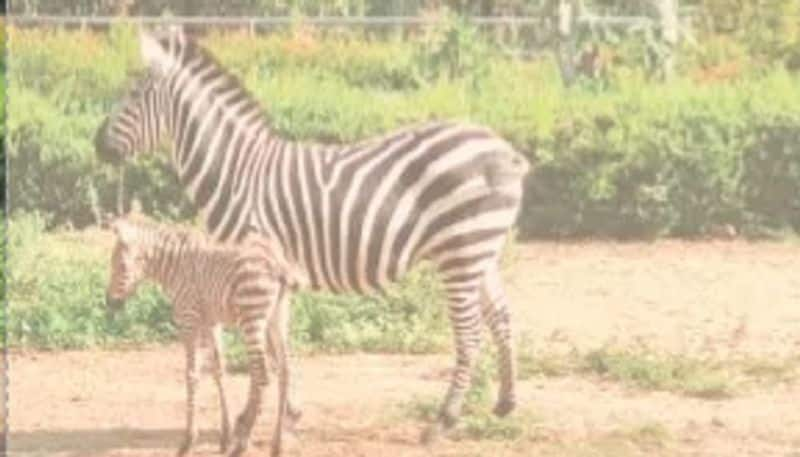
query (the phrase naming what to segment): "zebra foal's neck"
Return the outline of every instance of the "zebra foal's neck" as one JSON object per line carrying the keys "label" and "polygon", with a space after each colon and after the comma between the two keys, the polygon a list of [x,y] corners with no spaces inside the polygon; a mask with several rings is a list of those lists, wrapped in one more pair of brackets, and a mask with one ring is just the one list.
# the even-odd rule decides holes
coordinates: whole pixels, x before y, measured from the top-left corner
{"label": "zebra foal's neck", "polygon": [[199,256],[202,244],[199,235],[193,234],[186,229],[169,227],[161,225],[141,225],[139,242],[141,251],[144,271],[149,279],[164,286],[169,284],[181,263],[200,260]]}

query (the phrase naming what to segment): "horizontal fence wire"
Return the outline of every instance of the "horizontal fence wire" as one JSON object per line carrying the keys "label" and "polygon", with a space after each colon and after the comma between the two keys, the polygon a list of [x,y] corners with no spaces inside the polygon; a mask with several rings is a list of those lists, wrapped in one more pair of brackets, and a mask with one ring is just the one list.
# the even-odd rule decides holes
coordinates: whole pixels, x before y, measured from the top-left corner
{"label": "horizontal fence wire", "polygon": [[[433,25],[444,22],[446,18],[418,16],[385,16],[349,17],[337,16],[315,17],[236,17],[214,16],[169,17],[141,16],[134,17],[118,16],[53,16],[11,15],[7,17],[10,23],[16,25],[85,25],[100,26],[123,23],[149,25],[217,25],[246,27],[251,26],[283,26],[295,24],[302,24],[320,26],[406,26]],[[617,16],[590,14],[583,14],[577,18],[579,23],[626,27],[634,26],[657,27],[659,22],[644,16]],[[553,19],[545,16],[481,16],[468,18],[472,24],[487,26],[503,26],[544,25]]]}
{"label": "horizontal fence wire", "polygon": [[[448,17],[438,16],[291,16],[256,17],[234,16],[67,16],[45,15],[8,15],[8,24],[18,27],[60,27],[103,30],[115,24],[127,24],[144,26],[177,25],[187,26],[193,29],[207,29],[217,27],[246,29],[253,35],[275,29],[297,25],[315,26],[322,29],[348,27],[377,30],[386,29],[413,29],[446,23]],[[472,24],[483,28],[505,30],[511,34],[500,52],[511,57],[530,59],[540,57],[548,53],[555,33],[555,17],[546,15],[508,16],[471,16],[467,19]],[[585,11],[575,19],[580,27],[626,30],[643,29],[658,30],[662,26],[658,20],[644,16],[617,16],[609,14],[597,14]],[[700,15],[700,11],[692,8],[681,8],[679,12],[680,22],[686,26]]]}

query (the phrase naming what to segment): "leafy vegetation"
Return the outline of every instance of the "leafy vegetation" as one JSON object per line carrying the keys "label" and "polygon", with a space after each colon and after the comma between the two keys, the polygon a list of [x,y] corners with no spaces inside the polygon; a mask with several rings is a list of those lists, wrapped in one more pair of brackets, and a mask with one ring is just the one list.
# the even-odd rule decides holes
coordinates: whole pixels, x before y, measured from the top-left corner
{"label": "leafy vegetation", "polygon": [[[471,119],[489,125],[516,144],[536,165],[526,184],[526,196],[520,220],[521,237],[605,236],[626,238],[665,235],[691,236],[712,233],[717,226],[731,226],[741,233],[760,235],[800,229],[800,86],[797,75],[774,60],[717,80],[702,72],[731,55],[751,56],[749,48],[715,55],[712,47],[682,53],[686,76],[665,84],[650,81],[636,59],[622,59],[605,74],[603,85],[591,79],[568,89],[561,86],[555,64],[548,58],[522,61],[502,57],[468,24],[456,19],[439,29],[410,40],[362,41],[356,33],[320,39],[314,30],[300,25],[286,32],[255,38],[236,32],[212,32],[202,40],[265,106],[271,123],[281,133],[294,139],[344,142],[383,132],[403,124],[433,118]],[[11,208],[44,213],[49,227],[63,225],[82,227],[95,223],[97,213],[116,207],[118,172],[97,164],[91,142],[98,125],[127,85],[128,73],[139,68],[135,30],[117,25],[107,35],[59,30],[10,30],[11,86],[8,150],[12,165]],[[183,219],[195,216],[163,158],[139,161],[126,169],[127,192],[143,202],[145,211],[169,219]],[[720,36],[735,47],[738,41]],[[617,46],[625,54],[626,42]]]}
{"label": "leafy vegetation", "polygon": [[[496,366],[494,361],[491,357],[485,356],[480,359],[473,376],[472,384],[466,395],[463,410],[463,414],[455,431],[450,436],[457,440],[473,440],[514,441],[526,436],[531,436],[538,421],[534,415],[527,411],[517,411],[509,417],[499,418],[491,412],[496,392],[491,382],[496,372]],[[432,397],[417,397],[401,406],[406,415],[428,423],[435,420],[439,411],[440,398]]]}
{"label": "leafy vegetation", "polygon": [[676,391],[691,396],[706,398],[722,398],[730,396],[732,387],[729,378],[722,368],[711,366],[701,361],[678,356],[660,356],[656,354],[600,349],[589,353],[585,357],[585,370],[648,389]]}
{"label": "leafy vegetation", "polygon": [[[126,345],[170,341],[176,336],[169,305],[155,287],[144,287],[128,301],[123,311],[111,316],[106,309],[105,298],[112,240],[108,233],[96,230],[88,232],[63,231],[55,234],[45,232],[46,221],[39,214],[23,214],[10,220],[8,269],[11,273],[8,297],[11,304],[8,325],[10,346],[60,349]],[[394,286],[381,296],[360,297],[323,294],[301,294],[294,299],[292,336],[295,350],[302,352],[333,352],[356,351],[421,353],[441,351],[450,345],[448,326],[438,284],[434,276],[422,269],[413,272],[401,283]],[[229,336],[229,358],[233,368],[244,363],[245,354],[237,337]]]}
{"label": "leafy vegetation", "polygon": [[[264,104],[270,123],[282,134],[294,139],[343,142],[386,131],[405,123],[440,117],[470,119],[490,125],[510,140],[535,163],[526,191],[518,232],[520,237],[704,235],[723,225],[751,235],[800,231],[800,77],[789,64],[797,37],[791,24],[781,25],[774,38],[784,44],[750,47],[741,35],[725,32],[721,21],[705,30],[703,45],[680,50],[681,76],[665,84],[650,80],[639,56],[643,53],[634,39],[611,43],[618,57],[599,80],[586,79],[568,89],[562,86],[555,63],[547,57],[524,61],[504,57],[472,25],[455,17],[441,27],[403,39],[364,40],[358,32],[346,31],[321,39],[318,31],[300,24],[283,32],[257,37],[231,31],[210,33],[201,40]],[[12,232],[9,238],[12,312],[7,322],[11,344],[45,347],[79,347],[172,339],[168,307],[154,291],[145,288],[114,321],[102,309],[106,256],[89,240],[63,229],[92,227],[100,213],[115,209],[120,171],[99,165],[91,143],[96,129],[140,66],[135,28],[117,24],[107,34],[59,29],[10,29],[9,116],[6,132],[11,168]],[[436,352],[450,344],[436,281],[422,268],[380,298],[305,294],[296,298],[294,345],[302,350]],[[144,202],[144,211],[169,220],[195,217],[164,157],[147,157],[125,168],[126,196]],[[558,376],[575,369],[571,359],[523,354],[523,376]],[[600,353],[588,364],[610,376],[658,384],[648,367],[630,371],[613,355]],[[718,69],[732,60],[737,68],[727,73]],[[237,359],[235,341],[230,358]]]}

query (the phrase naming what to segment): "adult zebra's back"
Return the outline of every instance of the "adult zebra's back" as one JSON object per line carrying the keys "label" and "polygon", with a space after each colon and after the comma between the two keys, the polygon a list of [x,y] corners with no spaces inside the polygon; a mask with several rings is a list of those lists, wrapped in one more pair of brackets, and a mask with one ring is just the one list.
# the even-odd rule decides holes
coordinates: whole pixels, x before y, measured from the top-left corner
{"label": "adult zebra's back", "polygon": [[141,34],[141,53],[150,70],[99,128],[96,139],[97,152],[104,160],[115,161],[153,150],[164,137],[172,141],[172,162],[186,192],[203,216],[208,229],[218,240],[239,240],[252,227],[281,242],[289,258],[305,271],[315,288],[362,292],[378,289],[398,277],[423,258],[432,261],[441,274],[447,293],[457,349],[456,369],[437,424],[429,430],[428,438],[453,424],[457,418],[479,346],[481,319],[489,325],[499,349],[501,383],[496,412],[502,415],[513,410],[515,362],[510,341],[510,321],[498,265],[501,248],[518,212],[527,162],[507,142],[485,127],[458,122],[437,122],[415,125],[352,145],[317,145],[287,141],[272,132],[260,107],[236,78],[226,71],[207,52],[177,29],[159,35]]}

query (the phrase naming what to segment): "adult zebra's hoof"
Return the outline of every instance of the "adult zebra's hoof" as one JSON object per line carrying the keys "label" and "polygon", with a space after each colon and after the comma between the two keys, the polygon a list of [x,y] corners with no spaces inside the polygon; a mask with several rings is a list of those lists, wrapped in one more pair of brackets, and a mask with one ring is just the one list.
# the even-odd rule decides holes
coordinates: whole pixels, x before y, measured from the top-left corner
{"label": "adult zebra's hoof", "polygon": [[516,402],[514,400],[506,399],[500,399],[497,403],[492,412],[498,417],[504,417],[510,414],[514,410],[516,406]]}

